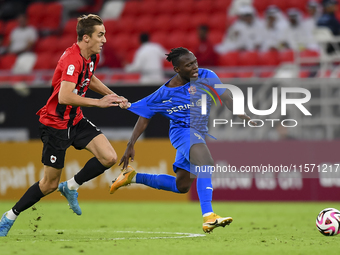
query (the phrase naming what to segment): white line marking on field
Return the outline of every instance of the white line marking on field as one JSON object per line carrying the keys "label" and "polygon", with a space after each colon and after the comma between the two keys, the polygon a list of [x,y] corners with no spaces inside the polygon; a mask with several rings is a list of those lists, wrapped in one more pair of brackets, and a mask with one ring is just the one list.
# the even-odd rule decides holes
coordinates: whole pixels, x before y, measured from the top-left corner
{"label": "white line marking on field", "polygon": [[[94,238],[86,239],[89,240],[103,241],[114,240],[136,240],[157,239],[174,239],[189,238],[200,237],[204,237],[207,235],[201,234],[190,233],[172,232],[158,232],[138,231],[113,231],[116,233],[138,234],[152,234],[173,235],[177,235],[175,236],[166,236],[146,237],[129,237],[109,238],[98,238],[92,239]],[[53,240],[56,241],[75,241],[73,240],[64,239],[61,239],[57,240]],[[96,232],[102,232],[101,230],[93,231]]]}

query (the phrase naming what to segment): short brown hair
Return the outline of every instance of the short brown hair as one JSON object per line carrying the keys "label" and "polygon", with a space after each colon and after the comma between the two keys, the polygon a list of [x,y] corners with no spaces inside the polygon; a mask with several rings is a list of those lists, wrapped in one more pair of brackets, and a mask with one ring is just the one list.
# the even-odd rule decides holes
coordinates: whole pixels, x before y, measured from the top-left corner
{"label": "short brown hair", "polygon": [[93,14],[89,14],[87,15],[83,15],[78,18],[78,21],[76,29],[77,33],[77,38],[78,42],[82,41],[82,39],[84,35],[88,35],[91,37],[94,31],[95,31],[94,26],[97,25],[102,25],[103,23],[102,19],[97,15]]}

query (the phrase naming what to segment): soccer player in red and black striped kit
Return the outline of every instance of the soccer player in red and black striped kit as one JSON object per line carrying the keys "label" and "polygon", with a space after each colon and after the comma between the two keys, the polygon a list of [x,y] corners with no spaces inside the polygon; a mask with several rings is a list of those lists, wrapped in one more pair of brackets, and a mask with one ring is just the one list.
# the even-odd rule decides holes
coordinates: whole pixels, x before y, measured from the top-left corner
{"label": "soccer player in red and black striped kit", "polygon": [[[38,111],[41,124],[40,130],[43,144],[42,161],[44,165],[44,177],[39,181],[31,186],[11,210],[3,214],[0,223],[0,236],[6,236],[17,217],[21,212],[31,207],[43,197],[58,189],[66,197],[71,208],[77,215],[82,215],[77,199],[78,195],[77,190],[82,184],[98,176],[117,162],[117,154],[107,139],[96,126],[83,116],[81,107],[94,107],[105,108],[118,105],[122,108],[127,108],[128,102],[124,97],[119,96],[112,91],[97,78],[95,77],[94,72],[99,61],[99,54],[106,40],[104,23],[98,15],[89,14],[78,18],[77,29],[77,42],[67,49],[58,62],[52,81],[53,91],[45,106]],[[89,151],[94,155],[74,177],[66,182],[59,183],[67,148],[71,145],[80,150],[85,149]],[[85,95],[88,88],[104,96],[100,99],[86,98]]]}

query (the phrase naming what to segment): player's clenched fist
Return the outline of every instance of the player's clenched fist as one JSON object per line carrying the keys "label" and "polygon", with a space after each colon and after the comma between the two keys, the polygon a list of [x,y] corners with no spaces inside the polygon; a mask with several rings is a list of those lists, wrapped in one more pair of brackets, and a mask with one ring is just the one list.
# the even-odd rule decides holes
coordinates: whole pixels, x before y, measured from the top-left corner
{"label": "player's clenched fist", "polygon": [[120,104],[119,102],[119,107],[123,109],[128,109],[131,105],[131,103],[127,101],[129,100],[125,99],[127,98],[121,97],[123,100]]}
{"label": "player's clenched fist", "polygon": [[99,102],[98,107],[103,108],[105,108],[113,106],[118,106],[120,102],[121,104],[123,101],[122,97],[119,96],[115,94],[110,94],[105,96],[100,99],[99,98]]}

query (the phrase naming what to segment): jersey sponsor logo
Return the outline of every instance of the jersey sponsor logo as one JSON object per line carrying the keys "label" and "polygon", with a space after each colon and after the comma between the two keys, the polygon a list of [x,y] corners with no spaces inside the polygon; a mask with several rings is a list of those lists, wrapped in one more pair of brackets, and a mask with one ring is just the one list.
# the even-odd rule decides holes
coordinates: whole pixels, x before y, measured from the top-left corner
{"label": "jersey sponsor logo", "polygon": [[93,60],[91,63],[90,61],[89,67],[91,72],[93,72],[94,65]]}
{"label": "jersey sponsor logo", "polygon": [[53,155],[51,155],[50,158],[51,163],[55,163],[57,159],[57,157]]}
{"label": "jersey sponsor logo", "polygon": [[172,101],[172,98],[168,99],[170,100],[163,100],[162,103],[168,103],[166,102],[172,103],[171,99]]}
{"label": "jersey sponsor logo", "polygon": [[191,104],[186,104],[173,107],[169,109],[167,109],[167,111],[170,115],[171,114],[175,112],[186,110],[190,109],[190,107],[194,107],[195,105],[193,101]]}
{"label": "jersey sponsor logo", "polygon": [[196,87],[192,85],[191,85],[188,90],[189,94],[190,94],[194,95],[197,91]]}
{"label": "jersey sponsor logo", "polygon": [[74,72],[75,68],[75,66],[71,64],[70,66],[69,64],[67,71],[67,75],[71,75],[72,76]]}

